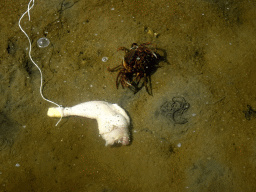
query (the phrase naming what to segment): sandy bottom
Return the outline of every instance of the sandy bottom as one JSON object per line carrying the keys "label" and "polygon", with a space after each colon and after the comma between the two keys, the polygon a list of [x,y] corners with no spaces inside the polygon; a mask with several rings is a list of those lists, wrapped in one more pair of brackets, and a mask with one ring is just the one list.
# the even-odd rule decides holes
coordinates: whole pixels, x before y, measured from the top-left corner
{"label": "sandy bottom", "polygon": [[[29,42],[18,26],[18,20],[27,8],[28,0],[10,0],[0,2],[0,51],[0,191],[67,191],[110,192],[207,191],[256,191],[256,64],[256,5],[254,1],[181,1],[177,0],[149,1],[145,0],[135,1],[120,1],[38,0],[30,12],[31,20],[26,15],[20,23],[32,41],[32,58],[42,70],[44,76],[43,93],[46,98],[64,106],[71,106],[91,100],[101,100],[118,104],[126,110],[132,121],[130,132],[132,140],[130,146],[121,146],[105,147],[103,139],[98,136],[97,121],[79,117],[64,118],[57,127],[57,119],[47,117],[47,110],[54,105],[42,99],[39,92],[40,82],[40,73],[28,57]],[[146,42],[154,43],[162,59],[159,63],[160,67],[151,76],[152,96],[147,93],[144,86],[136,95],[129,89],[115,88],[117,73],[110,73],[106,68],[120,65],[125,52],[116,50],[120,47],[130,48],[133,42],[140,44]],[[45,48],[38,48],[37,40],[42,37],[47,37],[51,44]],[[102,61],[102,57],[108,57],[107,63]]]}

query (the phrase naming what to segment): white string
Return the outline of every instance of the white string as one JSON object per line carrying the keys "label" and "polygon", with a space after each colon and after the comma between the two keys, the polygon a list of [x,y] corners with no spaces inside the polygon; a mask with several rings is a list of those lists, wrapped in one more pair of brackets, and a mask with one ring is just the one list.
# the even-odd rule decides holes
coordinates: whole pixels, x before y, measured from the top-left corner
{"label": "white string", "polygon": [[[41,97],[46,101],[56,105],[56,106],[61,107],[62,107],[62,106],[50,100],[46,99],[43,95],[42,91],[43,83],[43,76],[42,72],[40,68],[33,60],[31,56],[31,47],[32,47],[30,39],[26,32],[23,30],[20,24],[21,21],[25,14],[28,14],[29,20],[30,22],[30,15],[29,11],[33,8],[34,4],[34,0],[30,0],[30,2],[29,2],[27,11],[24,13],[23,14],[20,18],[18,23],[21,30],[25,35],[28,39],[30,47],[29,45],[29,57],[33,64],[37,67],[39,71],[41,76],[40,93]],[[55,126],[57,126],[59,122],[60,122],[62,118],[62,114],[61,113],[61,118],[59,120],[56,124]],[[33,3],[31,7],[30,5],[32,1],[33,1]]]}

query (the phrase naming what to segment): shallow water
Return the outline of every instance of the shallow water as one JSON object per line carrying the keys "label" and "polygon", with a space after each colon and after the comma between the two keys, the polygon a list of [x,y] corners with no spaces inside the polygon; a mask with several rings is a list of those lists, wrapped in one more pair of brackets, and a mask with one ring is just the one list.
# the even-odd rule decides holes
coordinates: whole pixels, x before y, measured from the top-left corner
{"label": "shallow water", "polygon": [[[130,129],[132,141],[129,146],[105,147],[103,139],[98,136],[97,121],[78,117],[64,118],[57,127],[57,119],[47,117],[47,109],[54,106],[42,99],[39,92],[40,74],[28,57],[28,41],[17,25],[20,17],[26,10],[28,1],[9,1],[0,2],[0,30],[1,34],[0,53],[0,155],[0,191],[141,191],[256,191],[256,139],[255,135],[256,107],[255,49],[256,45],[256,4],[252,1],[143,1],[74,1],[70,0],[60,1],[37,1],[30,12],[31,22],[26,15],[20,24],[32,40],[32,57],[42,70],[44,77],[43,92],[45,97],[63,106],[71,106],[91,100],[102,100],[113,103],[117,103],[126,110],[132,121]],[[116,89],[115,81],[117,73],[109,73],[106,68],[120,65],[125,52],[116,50],[120,47],[130,48],[133,43],[151,42],[157,46],[158,52],[164,59],[159,63],[160,67],[151,77],[153,97],[149,95],[144,86],[135,96],[130,89]],[[186,111],[176,111],[180,104],[174,102],[172,98],[183,98],[189,105]],[[45,48],[37,48],[37,40],[42,37],[47,37],[51,44]],[[102,57],[108,57],[107,63],[102,61]]]}

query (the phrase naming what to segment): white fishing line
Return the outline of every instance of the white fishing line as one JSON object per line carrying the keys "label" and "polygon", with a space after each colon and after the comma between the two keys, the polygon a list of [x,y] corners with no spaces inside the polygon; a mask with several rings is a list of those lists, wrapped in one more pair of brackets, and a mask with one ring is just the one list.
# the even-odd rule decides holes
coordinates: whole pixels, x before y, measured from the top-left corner
{"label": "white fishing line", "polygon": [[[40,90],[40,94],[42,98],[46,101],[51,103],[59,107],[63,107],[62,106],[50,100],[45,98],[43,95],[42,91],[43,83],[43,76],[42,72],[40,68],[34,61],[31,56],[31,47],[32,47],[30,38],[29,37],[25,31],[23,29],[20,24],[21,21],[23,17],[27,14],[28,14],[29,20],[30,22],[30,13],[29,11],[33,8],[34,4],[34,0],[30,0],[30,2],[29,2],[27,11],[24,13],[23,14],[20,18],[18,23],[21,30],[25,35],[27,38],[29,42],[29,57],[33,64],[36,66],[40,73],[41,79]],[[56,124],[55,126],[57,126],[60,121],[61,121],[62,117],[62,115],[59,120]],[[30,6],[32,2],[33,2],[32,6]]]}

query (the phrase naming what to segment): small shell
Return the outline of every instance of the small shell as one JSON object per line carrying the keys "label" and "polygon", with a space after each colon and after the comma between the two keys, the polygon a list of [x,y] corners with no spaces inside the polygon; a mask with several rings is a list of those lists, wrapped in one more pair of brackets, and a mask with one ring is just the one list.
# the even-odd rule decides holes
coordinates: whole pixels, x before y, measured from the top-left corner
{"label": "small shell", "polygon": [[154,33],[154,37],[157,38],[159,35],[159,33]]}
{"label": "small shell", "polygon": [[149,29],[148,28],[148,33],[149,35],[153,35],[153,30]]}

